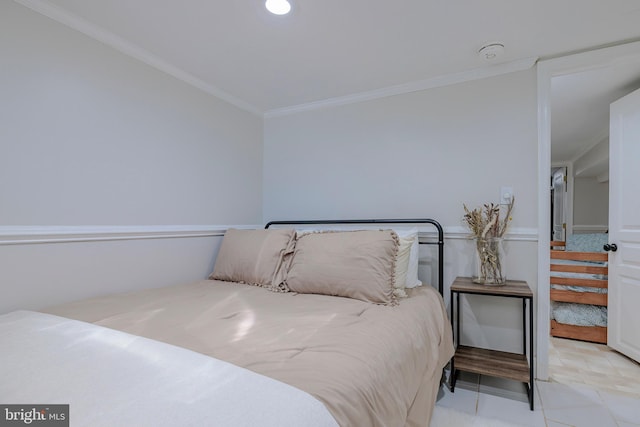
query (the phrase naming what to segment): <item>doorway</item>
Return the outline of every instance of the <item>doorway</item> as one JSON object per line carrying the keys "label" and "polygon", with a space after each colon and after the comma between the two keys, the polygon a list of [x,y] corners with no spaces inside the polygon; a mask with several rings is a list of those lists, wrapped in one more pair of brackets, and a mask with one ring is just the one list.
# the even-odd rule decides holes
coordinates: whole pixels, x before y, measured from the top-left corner
{"label": "doorway", "polygon": [[[537,346],[536,357],[538,379],[548,379],[549,331],[549,312],[550,308],[549,295],[550,288],[549,281],[549,245],[552,226],[549,172],[552,166],[552,151],[557,150],[556,146],[552,145],[552,124],[554,120],[573,122],[576,118],[574,109],[570,108],[565,109],[568,118],[557,117],[554,115],[563,110],[556,105],[554,113],[552,85],[554,81],[569,85],[573,83],[579,84],[581,80],[591,75],[600,73],[600,81],[592,84],[596,88],[602,85],[603,77],[605,82],[611,80],[601,76],[615,71],[621,67],[640,67],[640,41],[545,61],[538,63],[538,125],[539,145],[538,218],[539,233],[538,240],[538,273]],[[593,136],[572,141],[591,150],[604,139],[602,135],[592,131]],[[625,84],[640,87],[640,81],[636,79]],[[634,87],[626,87],[627,93],[632,91]],[[636,72],[635,76],[640,78],[640,73]],[[608,137],[608,125],[606,131]],[[606,166],[608,170],[608,160]]]}

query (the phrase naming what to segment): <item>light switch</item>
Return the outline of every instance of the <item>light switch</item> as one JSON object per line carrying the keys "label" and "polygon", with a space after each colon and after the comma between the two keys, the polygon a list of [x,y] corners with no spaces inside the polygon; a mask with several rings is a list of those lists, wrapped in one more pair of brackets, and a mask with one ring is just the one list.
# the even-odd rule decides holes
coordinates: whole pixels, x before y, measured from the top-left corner
{"label": "light switch", "polygon": [[512,187],[508,187],[504,186],[506,187],[501,187],[500,205],[501,204],[510,204],[513,198],[513,189]]}

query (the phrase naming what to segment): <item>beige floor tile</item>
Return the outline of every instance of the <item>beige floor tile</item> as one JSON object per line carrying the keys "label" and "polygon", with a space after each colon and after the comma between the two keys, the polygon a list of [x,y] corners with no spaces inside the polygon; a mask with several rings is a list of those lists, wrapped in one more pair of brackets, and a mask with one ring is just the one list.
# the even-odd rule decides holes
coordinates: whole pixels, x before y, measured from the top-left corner
{"label": "beige floor tile", "polygon": [[618,367],[622,367],[634,369],[640,369],[640,365],[636,362],[618,353],[613,351],[605,352],[605,356],[610,363]]}
{"label": "beige floor tile", "polygon": [[574,377],[554,376],[552,377],[551,378],[551,382],[560,384],[569,385],[586,385],[581,381],[583,380],[575,379]]}
{"label": "beige floor tile", "polygon": [[640,399],[640,364],[626,357],[603,345],[556,338],[552,338],[550,344],[554,351],[549,354],[549,373],[552,381],[568,385],[575,384],[584,386],[600,392],[608,392],[635,399]]}
{"label": "beige floor tile", "polygon": [[637,381],[640,379],[640,368],[631,369],[629,368],[617,368],[616,371],[617,374],[624,377],[629,379],[633,379]]}
{"label": "beige floor tile", "polygon": [[572,348],[562,348],[558,351],[560,352],[559,357],[566,359],[587,359],[591,357],[602,357],[603,352],[596,350],[591,350],[581,349],[570,347]]}
{"label": "beige floor tile", "polygon": [[584,369],[591,372],[600,373],[609,375],[613,372],[617,372],[610,363],[604,361],[588,360]]}
{"label": "beige floor tile", "polygon": [[566,375],[570,375],[578,377],[582,377],[583,373],[587,368],[586,362],[585,364],[580,366],[576,365],[566,365],[566,364],[561,368],[556,370],[560,373],[566,376]]}
{"label": "beige floor tile", "polygon": [[[622,383],[615,386],[613,390],[610,390],[610,392],[627,396],[633,397],[640,400],[640,385],[631,383]],[[640,406],[640,402],[638,402],[638,406]],[[640,423],[640,420],[637,421]]]}
{"label": "beige floor tile", "polygon": [[609,379],[600,377],[588,376],[582,377],[583,383],[588,385],[595,386],[599,389],[608,390],[615,390],[618,385],[612,383]]}
{"label": "beige floor tile", "polygon": [[551,370],[555,368],[560,369],[564,367],[564,364],[558,359],[554,359],[550,358],[549,361],[549,369]]}

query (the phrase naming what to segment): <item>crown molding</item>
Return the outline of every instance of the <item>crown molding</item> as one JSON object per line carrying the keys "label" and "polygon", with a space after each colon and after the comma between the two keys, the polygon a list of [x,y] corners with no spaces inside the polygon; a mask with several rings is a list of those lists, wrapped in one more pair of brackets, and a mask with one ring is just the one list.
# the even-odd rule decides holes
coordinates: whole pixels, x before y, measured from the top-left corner
{"label": "crown molding", "polygon": [[263,225],[165,225],[163,226],[0,226],[0,246],[7,245],[17,245],[55,243],[92,242],[105,241],[179,238],[210,237],[223,236],[228,228],[246,229],[261,228]]}
{"label": "crown molding", "polygon": [[58,22],[80,32],[148,65],[220,99],[241,109],[261,117],[264,112],[243,100],[207,83],[182,69],[159,58],[148,51],[74,14],[69,13],[45,0],[13,0],[17,3]]}
{"label": "crown molding", "polygon": [[361,102],[440,87],[471,81],[529,69],[535,65],[539,58],[532,57],[485,67],[473,69],[455,73],[438,76],[431,78],[359,93],[302,104],[265,111],[264,118],[270,118],[284,116],[302,112],[338,106]]}

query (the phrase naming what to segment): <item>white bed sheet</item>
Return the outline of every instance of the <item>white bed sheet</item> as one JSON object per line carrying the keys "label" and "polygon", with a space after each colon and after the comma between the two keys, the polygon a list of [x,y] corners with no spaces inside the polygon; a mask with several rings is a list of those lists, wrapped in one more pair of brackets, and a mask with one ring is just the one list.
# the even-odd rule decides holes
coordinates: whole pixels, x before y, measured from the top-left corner
{"label": "white bed sheet", "polygon": [[175,346],[91,324],[47,314],[25,311],[19,311],[0,316],[0,401],[4,404],[69,404],[71,426],[199,426],[208,425],[236,427],[247,426],[296,426],[332,427],[338,425],[323,404],[307,393],[291,386],[226,362]]}

